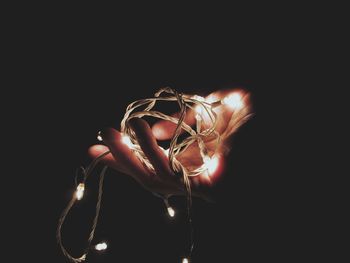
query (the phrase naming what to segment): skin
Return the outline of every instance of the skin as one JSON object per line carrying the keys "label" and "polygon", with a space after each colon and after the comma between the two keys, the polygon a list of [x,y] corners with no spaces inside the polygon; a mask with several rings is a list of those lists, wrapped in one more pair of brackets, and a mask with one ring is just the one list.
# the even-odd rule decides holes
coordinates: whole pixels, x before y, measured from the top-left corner
{"label": "skin", "polygon": [[[136,118],[130,120],[130,124],[136,135],[139,144],[147,157],[155,168],[156,174],[152,173],[146,169],[128,146],[121,142],[122,135],[118,130],[111,128],[106,129],[100,133],[105,145],[94,145],[88,150],[90,157],[95,158],[108,150],[112,151],[101,161],[106,165],[135,179],[143,187],[152,192],[160,194],[167,197],[174,195],[184,195],[185,193],[183,184],[173,172],[169,164],[168,158],[159,147],[157,141],[167,140],[172,138],[176,125],[168,121],[159,121],[151,128],[146,121]],[[219,160],[218,168],[212,175],[204,174],[195,177],[191,177],[191,182],[194,196],[196,196],[208,199],[201,186],[214,183],[224,170],[225,161],[232,134],[224,139],[218,148],[216,154]],[[199,153],[198,146],[195,142],[184,152],[176,158],[187,168],[196,168],[202,164],[202,160]],[[218,123],[216,130],[219,134],[223,134],[226,130],[232,115],[233,109],[225,105],[221,105],[214,109],[218,117]],[[237,90],[225,90],[212,93],[205,98],[212,98],[219,100]],[[189,110],[184,121],[188,124],[193,126],[196,121],[195,116],[195,112]],[[206,138],[205,143],[209,150],[210,156],[213,152],[216,144],[213,138]],[[239,91],[242,96],[245,105],[249,105],[249,94]]]}

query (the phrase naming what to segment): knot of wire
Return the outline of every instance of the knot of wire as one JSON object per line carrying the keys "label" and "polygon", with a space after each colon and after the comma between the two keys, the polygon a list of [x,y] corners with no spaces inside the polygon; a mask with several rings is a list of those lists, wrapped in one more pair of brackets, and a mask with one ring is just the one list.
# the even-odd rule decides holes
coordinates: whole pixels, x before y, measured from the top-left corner
{"label": "knot of wire", "polygon": [[[121,132],[129,137],[136,155],[139,159],[149,170],[154,171],[153,166],[145,155],[138,143],[135,133],[128,123],[129,120],[133,118],[141,118],[145,116],[149,116],[169,121],[177,125],[171,140],[168,154],[170,166],[175,173],[182,173],[186,177],[196,176],[205,172],[207,168],[203,165],[192,170],[189,170],[180,163],[176,157],[185,151],[193,143],[197,142],[201,157],[202,157],[203,161],[208,154],[208,150],[204,142],[204,138],[211,135],[215,136],[217,141],[216,146],[218,146],[220,141],[220,135],[215,129],[217,125],[217,116],[213,109],[212,104],[199,99],[201,97],[197,96],[183,95],[168,87],[160,89],[155,95],[154,98],[149,98],[136,101],[128,105],[123,119],[121,122]],[[179,117],[174,117],[153,109],[158,101],[174,101],[178,103],[180,110]],[[202,130],[203,114],[196,114],[196,126],[194,129],[184,122],[187,110],[191,108],[194,112],[198,106],[201,107],[201,111],[206,114],[208,121],[206,121],[206,128]],[[185,131],[190,135],[180,142],[178,140],[183,130]],[[144,107],[142,110],[137,110],[142,107]]]}

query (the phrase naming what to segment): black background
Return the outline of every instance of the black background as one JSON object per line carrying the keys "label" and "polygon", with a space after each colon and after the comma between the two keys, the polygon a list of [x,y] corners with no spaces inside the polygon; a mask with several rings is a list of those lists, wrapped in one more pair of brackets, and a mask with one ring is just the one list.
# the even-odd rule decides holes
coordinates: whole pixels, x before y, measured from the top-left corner
{"label": "black background", "polygon": [[[87,148],[96,142],[96,133],[104,127],[118,128],[126,107],[131,101],[152,96],[160,87],[169,86],[181,92],[205,95],[216,90],[228,88],[243,88],[251,93],[255,116],[236,134],[229,160],[229,166],[222,179],[213,189],[217,204],[208,204],[200,200],[194,200],[194,220],[196,244],[192,262],[252,262],[258,261],[283,262],[311,258],[319,252],[314,246],[316,223],[311,221],[312,202],[304,191],[310,183],[305,170],[297,170],[298,156],[291,156],[298,131],[289,125],[290,105],[295,105],[295,93],[305,94],[300,78],[305,74],[304,67],[308,60],[301,61],[300,49],[308,48],[308,42],[295,37],[290,23],[281,24],[281,29],[271,30],[276,20],[259,23],[250,19],[256,15],[249,12],[244,18],[234,16],[235,12],[220,15],[219,20],[207,14],[202,22],[193,18],[190,11],[188,17],[192,24],[181,19],[173,20],[166,11],[147,20],[136,13],[126,18],[116,15],[77,9],[59,12],[54,7],[50,12],[18,21],[12,20],[17,29],[12,31],[9,69],[15,69],[10,86],[20,107],[18,117],[10,119],[12,124],[20,126],[16,140],[22,148],[25,144],[24,158],[15,158],[17,169],[23,168],[20,187],[26,193],[25,200],[10,209],[11,214],[17,212],[16,230],[23,228],[31,232],[23,238],[23,232],[14,230],[13,238],[27,249],[26,256],[33,255],[41,261],[66,262],[54,240],[58,217],[74,191],[74,175],[77,167],[88,164]],[[88,262],[180,262],[186,247],[184,240],[184,200],[177,197],[173,201],[178,213],[174,221],[169,219],[161,201],[145,191],[125,175],[110,171],[106,178],[101,215],[96,234],[96,241],[106,239],[110,247],[104,254],[91,254]],[[84,246],[94,206],[97,181],[93,177],[86,198],[73,212],[64,228],[64,242],[74,255],[78,255]]]}

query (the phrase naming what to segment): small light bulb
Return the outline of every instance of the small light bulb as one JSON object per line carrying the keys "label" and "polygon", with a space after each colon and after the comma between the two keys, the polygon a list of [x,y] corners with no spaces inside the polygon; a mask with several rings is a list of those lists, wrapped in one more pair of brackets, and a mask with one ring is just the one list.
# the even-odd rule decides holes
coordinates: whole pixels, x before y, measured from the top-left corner
{"label": "small light bulb", "polygon": [[103,141],[101,134],[101,131],[99,131],[97,135],[98,142],[99,141]]}
{"label": "small light bulb", "polygon": [[169,156],[169,149],[165,149],[162,147],[160,147],[160,148],[166,156]]}
{"label": "small light bulb", "polygon": [[205,155],[203,159],[204,164],[206,164],[210,162],[211,158],[209,156]]}
{"label": "small light bulb", "polygon": [[229,106],[234,109],[240,109],[243,105],[243,103],[242,98],[240,94],[236,92],[237,93],[233,93],[226,97],[222,100],[222,104],[228,105]]}
{"label": "small light bulb", "polygon": [[203,159],[205,167],[208,171],[209,175],[211,175],[215,172],[218,167],[219,163],[219,158],[216,156],[212,156],[212,158],[208,157],[210,156],[205,156]]}
{"label": "small light bulb", "polygon": [[217,96],[218,95],[211,94],[205,99],[206,103],[212,104],[218,101],[219,100]]}
{"label": "small light bulb", "polygon": [[122,139],[121,139],[123,143],[129,147],[131,149],[135,148],[134,147],[134,145],[131,141],[130,137],[126,135],[122,135]]}
{"label": "small light bulb", "polygon": [[167,149],[163,151],[165,152],[164,153],[168,156],[169,156],[169,150],[171,149]]}
{"label": "small light bulb", "polygon": [[77,187],[76,192],[76,196],[77,200],[81,200],[84,194],[85,187],[84,183],[80,183]]}
{"label": "small light bulb", "polygon": [[197,114],[198,115],[202,114],[203,109],[202,111],[202,105],[196,105],[195,108],[195,110]]}
{"label": "small light bulb", "polygon": [[[201,102],[205,102],[205,98],[201,96],[195,95],[191,97],[191,98]],[[203,105],[197,104],[194,109],[195,109],[196,113],[198,114],[202,114],[202,106]]]}
{"label": "small light bulb", "polygon": [[169,216],[172,217],[176,216],[175,215],[175,212],[173,208],[169,206],[167,208]]}
{"label": "small light bulb", "polygon": [[196,117],[195,115],[196,120],[200,121],[202,118],[200,114],[196,114]]}
{"label": "small light bulb", "polygon": [[196,95],[193,95],[191,98],[201,102],[205,102],[206,101],[204,97]]}
{"label": "small light bulb", "polygon": [[95,245],[95,249],[98,251],[102,251],[107,249],[107,243],[105,242],[101,242],[103,243],[99,243]]}
{"label": "small light bulb", "polygon": [[189,260],[187,258],[183,258],[182,263],[189,263]]}

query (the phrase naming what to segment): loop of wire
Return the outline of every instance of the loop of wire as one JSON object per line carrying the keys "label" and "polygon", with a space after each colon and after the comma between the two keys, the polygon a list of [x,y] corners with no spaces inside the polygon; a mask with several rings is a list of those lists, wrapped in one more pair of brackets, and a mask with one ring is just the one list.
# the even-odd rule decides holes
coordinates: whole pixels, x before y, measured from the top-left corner
{"label": "loop of wire", "polygon": [[[186,177],[196,176],[206,171],[206,166],[201,166],[193,170],[188,170],[175,158],[185,151],[193,143],[197,141],[202,158],[207,155],[208,151],[204,142],[203,138],[211,135],[215,135],[217,140],[220,140],[220,136],[215,130],[217,123],[217,116],[210,104],[196,99],[192,96],[180,94],[174,90],[168,87],[166,87],[161,89],[156,93],[154,98],[149,98],[136,101],[130,104],[127,108],[123,119],[121,123],[121,132],[129,137],[136,155],[143,164],[149,169],[154,172],[154,168],[142,150],[137,141],[135,133],[129,125],[128,121],[133,118],[141,118],[145,116],[150,116],[169,121],[176,124],[177,126],[170,143],[169,152],[169,159],[170,165],[175,173],[178,172],[184,173]],[[196,130],[184,122],[186,115],[187,108],[194,110],[197,105],[198,105],[204,109],[209,118],[210,124],[208,128],[202,130],[201,119],[197,120]],[[179,118],[165,114],[161,112],[152,110],[156,104],[157,101],[174,101],[178,103],[180,110]],[[183,129],[189,136],[179,143],[178,139]],[[160,96],[164,93],[169,96]],[[138,109],[143,106],[145,109]]]}

